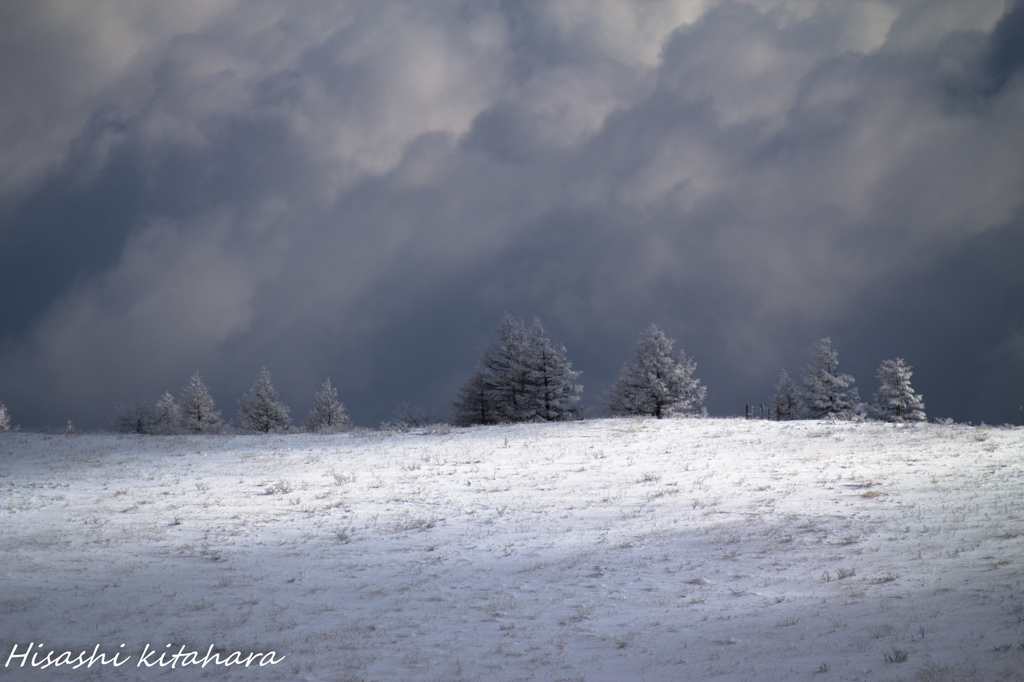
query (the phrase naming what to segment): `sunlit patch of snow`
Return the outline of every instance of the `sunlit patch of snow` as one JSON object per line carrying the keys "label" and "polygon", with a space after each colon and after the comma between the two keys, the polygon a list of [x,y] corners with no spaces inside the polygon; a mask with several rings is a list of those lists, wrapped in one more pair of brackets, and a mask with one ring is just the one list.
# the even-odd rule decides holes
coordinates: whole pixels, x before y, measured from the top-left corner
{"label": "sunlit patch of snow", "polygon": [[[0,665],[34,641],[52,650],[128,652],[129,664],[76,670],[0,668],[3,680],[128,679],[365,680],[448,680],[913,679],[1013,679],[1024,666],[1024,431],[1018,428],[693,419],[653,421],[623,419],[429,432],[223,437],[58,436],[0,433]],[[260,668],[140,670],[135,665],[146,644],[158,650],[275,651],[284,661]]]}

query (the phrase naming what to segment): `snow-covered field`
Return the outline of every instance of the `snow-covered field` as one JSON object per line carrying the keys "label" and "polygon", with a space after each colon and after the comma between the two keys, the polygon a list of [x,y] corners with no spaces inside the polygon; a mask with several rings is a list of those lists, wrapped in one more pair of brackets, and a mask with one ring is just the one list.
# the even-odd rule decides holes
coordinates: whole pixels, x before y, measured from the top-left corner
{"label": "snow-covered field", "polygon": [[[611,420],[399,434],[178,437],[0,434],[0,659],[1,680],[99,679],[396,680],[1024,680],[1024,429],[927,425],[903,428],[884,425],[706,419],[657,421]],[[24,653],[31,642],[41,664],[49,651],[98,652],[127,663],[34,668]],[[268,653],[245,665],[220,666],[234,651]],[[207,668],[179,665],[208,655]]]}

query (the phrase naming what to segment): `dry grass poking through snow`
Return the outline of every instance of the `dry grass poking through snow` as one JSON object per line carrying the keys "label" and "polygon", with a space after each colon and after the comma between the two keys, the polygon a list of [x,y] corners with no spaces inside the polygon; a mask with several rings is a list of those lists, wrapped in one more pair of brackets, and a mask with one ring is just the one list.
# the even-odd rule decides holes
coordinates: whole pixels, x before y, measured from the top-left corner
{"label": "dry grass poking through snow", "polygon": [[[72,670],[0,668],[2,680],[103,679],[390,680],[1013,680],[1024,670],[1024,429],[926,425],[903,429],[878,424],[776,423],[737,420],[603,421],[428,433],[250,437],[0,436],[0,665],[16,645],[44,642],[47,650],[118,650],[134,655],[127,666]],[[276,651],[285,661],[261,668],[147,670],[134,667],[144,645],[163,650]]]}

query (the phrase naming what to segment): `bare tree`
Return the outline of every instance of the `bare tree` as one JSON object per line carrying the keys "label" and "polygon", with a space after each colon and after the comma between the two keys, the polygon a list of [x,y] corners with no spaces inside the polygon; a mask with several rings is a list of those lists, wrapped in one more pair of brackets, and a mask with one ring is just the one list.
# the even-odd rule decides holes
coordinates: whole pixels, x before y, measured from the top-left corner
{"label": "bare tree", "polygon": [[119,405],[116,411],[116,428],[120,433],[141,434],[149,434],[153,432],[154,420],[153,406],[146,399],[138,399],[133,401]]}

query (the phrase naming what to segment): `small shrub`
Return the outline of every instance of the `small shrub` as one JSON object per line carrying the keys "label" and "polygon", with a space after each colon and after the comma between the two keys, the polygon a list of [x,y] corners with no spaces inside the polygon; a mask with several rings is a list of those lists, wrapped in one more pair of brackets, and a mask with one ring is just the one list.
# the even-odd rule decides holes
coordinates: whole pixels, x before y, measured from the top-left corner
{"label": "small shrub", "polygon": [[292,487],[287,481],[281,480],[271,485],[267,485],[264,489],[264,494],[268,495],[283,494],[288,494],[292,492]]}
{"label": "small shrub", "polygon": [[893,573],[888,573],[884,575],[874,579],[870,582],[873,584],[884,584],[897,581],[899,576]]}
{"label": "small shrub", "polygon": [[338,486],[354,482],[357,476],[353,473],[343,473],[332,470],[331,475]]}

